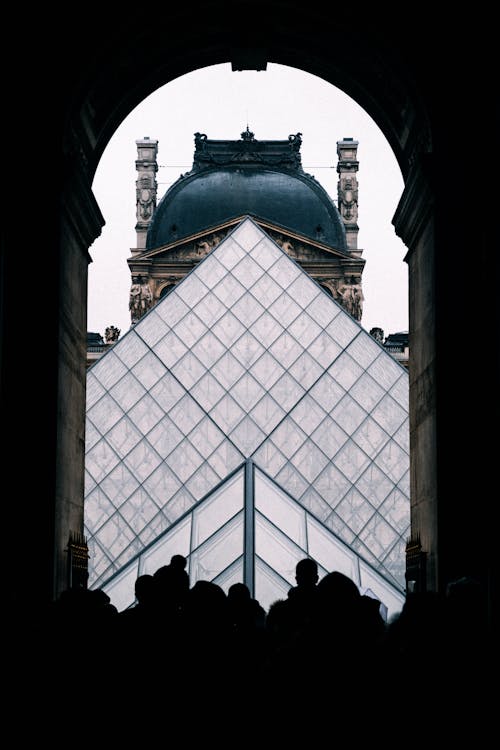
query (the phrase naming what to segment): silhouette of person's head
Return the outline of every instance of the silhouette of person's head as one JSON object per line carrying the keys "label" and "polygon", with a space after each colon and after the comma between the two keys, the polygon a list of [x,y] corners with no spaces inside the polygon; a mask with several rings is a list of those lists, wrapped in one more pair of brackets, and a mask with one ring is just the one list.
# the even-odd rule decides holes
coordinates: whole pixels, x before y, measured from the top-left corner
{"label": "silhouette of person's head", "polygon": [[196,601],[204,605],[212,606],[224,606],[226,599],[226,595],[223,589],[219,585],[207,580],[199,579],[190,591],[191,599]]}
{"label": "silhouette of person's head", "polygon": [[182,555],[178,554],[174,554],[171,558],[170,564],[171,568],[178,570],[185,570],[187,565],[187,558]]}
{"label": "silhouette of person's head", "polygon": [[238,582],[231,585],[228,590],[227,596],[230,601],[234,603],[242,603],[247,602],[251,600],[251,596],[250,591],[247,585],[243,583]]}
{"label": "silhouette of person's head", "polygon": [[198,580],[189,591],[186,603],[186,610],[190,624],[195,625],[197,629],[204,628],[206,632],[214,628],[218,628],[227,622],[228,606],[227,598],[223,589],[218,585],[213,582],[205,580]]}
{"label": "silhouette of person's head", "polygon": [[[153,576],[158,593],[159,601],[163,600],[164,605],[173,605],[177,608],[182,603],[189,591],[189,587],[190,583],[188,574],[184,568],[186,564],[186,558],[177,555],[171,560],[170,564],[161,566],[154,572]],[[174,558],[179,558],[179,560],[174,560],[173,564],[171,563]]]}
{"label": "silhouette of person's head", "polygon": [[337,607],[340,609],[350,609],[358,605],[361,595],[358,588],[352,579],[338,571],[333,571],[324,576],[318,583],[318,593],[324,606],[329,607]]}
{"label": "silhouette of person's head", "polygon": [[90,601],[90,605],[96,616],[102,617],[117,614],[118,610],[111,602],[110,596],[102,589],[98,588],[90,591],[91,598]]}
{"label": "silhouette of person's head", "polygon": [[174,554],[171,558],[169,565],[160,569],[160,573],[167,573],[170,578],[170,580],[175,582],[176,587],[185,592],[188,591],[190,583],[188,574],[186,570],[187,564],[187,558],[179,554]]}
{"label": "silhouette of person's head", "polygon": [[155,580],[152,574],[142,574],[136,579],[134,587],[136,599],[140,605],[148,605],[154,600],[156,595]]}
{"label": "silhouette of person's head", "polygon": [[295,577],[297,586],[309,586],[316,585],[319,579],[317,562],[310,558],[306,558],[299,561],[296,566]]}

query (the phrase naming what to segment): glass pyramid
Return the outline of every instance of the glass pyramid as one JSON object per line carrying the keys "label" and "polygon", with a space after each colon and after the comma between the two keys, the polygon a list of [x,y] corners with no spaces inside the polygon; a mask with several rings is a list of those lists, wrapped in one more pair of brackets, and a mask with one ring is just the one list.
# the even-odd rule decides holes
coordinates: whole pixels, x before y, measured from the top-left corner
{"label": "glass pyramid", "polygon": [[405,544],[410,524],[409,477],[408,374],[377,342],[248,217],[184,279],[87,371],[85,530],[90,550],[89,586],[105,588],[118,608],[132,603],[135,577],[168,563],[175,552],[187,556],[191,583],[203,577],[226,587],[244,579],[264,606],[283,596],[294,582],[294,565],[305,553],[317,560],[323,571],[341,570],[382,599],[389,610],[403,600]]}

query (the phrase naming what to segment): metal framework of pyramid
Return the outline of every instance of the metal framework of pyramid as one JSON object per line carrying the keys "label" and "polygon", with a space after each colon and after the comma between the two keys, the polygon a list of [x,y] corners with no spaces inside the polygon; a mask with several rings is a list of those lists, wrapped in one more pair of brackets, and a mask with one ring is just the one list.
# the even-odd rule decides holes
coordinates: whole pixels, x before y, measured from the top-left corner
{"label": "metal framework of pyramid", "polygon": [[392,611],[400,609],[404,596],[404,550],[410,524],[409,471],[408,372],[248,217],[87,371],[85,530],[90,550],[89,585],[105,589],[119,609],[133,603],[135,577],[168,563],[173,553],[187,556],[191,584],[201,578],[218,582],[224,589],[236,581],[245,581],[265,608],[293,586],[296,561],[307,555],[317,560],[321,571],[342,570],[364,590],[369,589]]}

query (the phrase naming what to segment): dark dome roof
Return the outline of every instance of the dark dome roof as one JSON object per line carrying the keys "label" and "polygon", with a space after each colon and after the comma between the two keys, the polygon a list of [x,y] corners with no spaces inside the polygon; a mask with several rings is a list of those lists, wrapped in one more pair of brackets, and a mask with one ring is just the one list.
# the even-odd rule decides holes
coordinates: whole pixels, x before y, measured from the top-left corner
{"label": "dark dome roof", "polygon": [[197,148],[192,172],[182,176],[168,190],[156,208],[147,236],[146,249],[153,249],[216,226],[228,220],[245,215],[251,215],[343,251],[347,251],[344,224],[336,207],[327,193],[314,178],[304,173],[300,165],[300,135],[290,136],[288,141],[256,141],[252,138],[240,141],[207,141],[206,137],[196,134]]}

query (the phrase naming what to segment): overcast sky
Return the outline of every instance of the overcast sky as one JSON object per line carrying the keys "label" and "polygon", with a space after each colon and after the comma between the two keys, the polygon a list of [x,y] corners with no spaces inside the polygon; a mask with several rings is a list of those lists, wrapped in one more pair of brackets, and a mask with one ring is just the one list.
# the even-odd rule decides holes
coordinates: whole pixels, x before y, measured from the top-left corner
{"label": "overcast sky", "polygon": [[117,326],[123,335],[131,325],[128,303],[131,280],[127,259],[136,243],[135,162],[137,155],[136,140],[147,136],[158,141],[158,201],[175,179],[192,167],[195,131],[205,133],[209,139],[238,140],[247,123],[257,140],[284,140],[289,134],[302,133],[302,164],[305,171],[316,178],[333,200],[337,200],[336,142],[350,136],[358,141],[359,223],[358,245],[366,262],[363,274],[364,307],[361,323],[367,331],[376,326],[382,328],[385,334],[408,330],[408,281],[405,246],[396,235],[391,222],[403,188],[403,181],[395,157],[381,130],[358,104],[340,90],[319,78],[287,66],[269,64],[266,71],[232,72],[229,63],[205,68],[181,77],[159,89],[142,102],[120,125],[105,150],[95,175],[93,189],[106,223],[99,238],[91,245],[90,254],[87,330],[102,333],[109,324]]}

